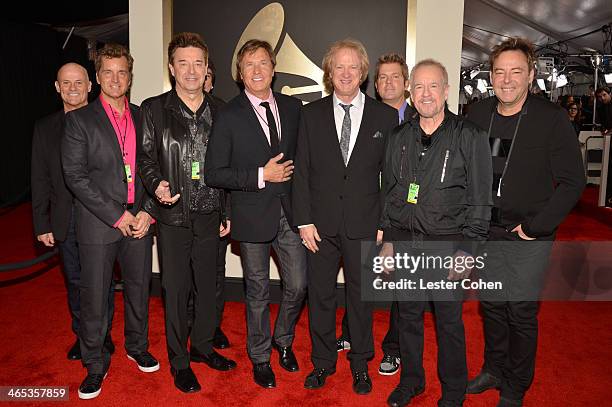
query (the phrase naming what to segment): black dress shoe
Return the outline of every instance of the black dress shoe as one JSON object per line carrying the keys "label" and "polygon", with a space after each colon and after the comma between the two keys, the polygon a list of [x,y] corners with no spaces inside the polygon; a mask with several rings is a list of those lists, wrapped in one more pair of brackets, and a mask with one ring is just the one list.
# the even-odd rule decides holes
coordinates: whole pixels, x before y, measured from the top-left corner
{"label": "black dress shoe", "polygon": [[363,395],[370,393],[372,389],[372,384],[371,380],[367,371],[355,371],[351,374],[353,374],[353,388],[354,392],[358,394]]}
{"label": "black dress shoe", "polygon": [[387,401],[388,406],[393,407],[403,407],[409,404],[412,399],[413,398],[423,393],[425,389],[425,386],[414,387],[410,387],[399,384],[393,391],[388,398]]}
{"label": "black dress shoe", "polygon": [[212,352],[206,355],[200,353],[194,350],[190,351],[190,360],[194,362],[204,363],[215,370],[224,371],[233,370],[236,366],[236,362],[232,360],[226,358],[220,354],[213,350]]}
{"label": "black dress shoe", "polygon": [[335,368],[333,369],[319,368],[315,368],[305,379],[304,387],[307,389],[315,389],[323,387],[325,383],[327,377],[335,373]]}
{"label": "black dress shoe", "polygon": [[177,370],[171,367],[171,372],[174,379],[174,383],[177,389],[185,393],[192,393],[200,391],[201,387],[194,373],[190,367],[186,368]]}
{"label": "black dress shoe", "polygon": [[501,386],[502,382],[499,378],[485,371],[481,371],[481,373],[467,383],[466,394],[478,394],[490,389],[497,388]]}
{"label": "black dress shoe", "polygon": [[290,372],[294,372],[299,371],[299,366],[294,353],[291,346],[286,347],[282,347],[275,344],[274,347],[278,350],[279,354],[279,363],[281,367]]}
{"label": "black dress shoe", "polygon": [[213,347],[219,349],[224,349],[230,347],[230,343],[227,337],[221,329],[220,327],[216,327],[214,335],[213,338]]}
{"label": "black dress shoe", "polygon": [[259,385],[264,388],[272,388],[276,387],[275,375],[273,371],[269,362],[253,364],[253,369],[254,381]]}
{"label": "black dress shoe", "polygon": [[103,346],[111,355],[114,354],[115,350],[115,346],[113,342],[110,334],[108,334],[105,338]]}
{"label": "black dress shoe", "polygon": [[77,338],[75,342],[68,352],[66,357],[70,360],[79,360],[81,359],[80,340]]}

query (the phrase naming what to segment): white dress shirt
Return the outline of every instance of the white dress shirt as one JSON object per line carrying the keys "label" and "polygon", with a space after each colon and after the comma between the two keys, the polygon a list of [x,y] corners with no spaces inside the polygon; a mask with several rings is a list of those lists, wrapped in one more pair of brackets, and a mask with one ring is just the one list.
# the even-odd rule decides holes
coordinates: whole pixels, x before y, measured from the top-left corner
{"label": "white dress shirt", "polygon": [[[365,96],[360,90],[353,100],[349,104],[353,105],[349,109],[351,121],[351,129],[349,147],[347,158],[347,166],[350,159],[353,149],[355,145],[361,122],[363,115],[365,100]],[[345,115],[345,109],[339,105],[342,104],[348,104],[338,99],[334,91],[333,97],[334,117],[338,140],[340,143],[341,135],[342,125]]]}

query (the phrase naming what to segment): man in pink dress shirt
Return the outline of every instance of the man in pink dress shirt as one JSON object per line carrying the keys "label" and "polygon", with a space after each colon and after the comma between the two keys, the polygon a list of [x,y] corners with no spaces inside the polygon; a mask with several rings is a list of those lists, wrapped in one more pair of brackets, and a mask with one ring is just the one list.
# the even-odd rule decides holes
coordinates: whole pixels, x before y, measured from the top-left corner
{"label": "man in pink dress shirt", "polygon": [[108,44],[97,52],[95,64],[97,81],[101,87],[100,97],[85,107],[68,113],[62,144],[62,163],[66,184],[75,196],[75,211],[81,268],[80,292],[81,306],[81,321],[79,335],[83,365],[87,368],[87,375],[79,387],[78,394],[80,399],[92,399],[99,395],[110,364],[110,353],[103,345],[109,316],[106,305],[115,261],[119,262],[124,283],[125,319],[125,347],[128,359],[134,361],[140,371],[148,373],[159,369],[159,363],[148,351],[148,305],[151,274],[151,236],[148,232],[152,217],[141,209],[145,194],[136,166],[136,148],[140,134],[138,107],[128,103],[126,95],[131,83],[133,60],[125,46]]}

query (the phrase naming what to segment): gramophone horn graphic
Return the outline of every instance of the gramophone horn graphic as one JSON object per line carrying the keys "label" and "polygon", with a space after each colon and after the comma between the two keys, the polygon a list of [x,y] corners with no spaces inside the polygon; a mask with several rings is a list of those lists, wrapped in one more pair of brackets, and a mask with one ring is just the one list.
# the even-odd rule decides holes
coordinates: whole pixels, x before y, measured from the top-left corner
{"label": "gramophone horn graphic", "polygon": [[280,93],[291,95],[297,95],[320,92],[322,96],[328,95],[323,86],[323,71],[302,52],[288,34],[283,31],[284,23],[284,10],[281,4],[275,2],[264,7],[253,17],[243,32],[236,46],[231,66],[232,72],[232,77],[236,80],[238,76],[236,65],[237,54],[242,45],[251,39],[265,40],[270,43],[276,54],[276,72],[289,74],[309,78],[317,84],[315,85],[297,87],[283,86]]}

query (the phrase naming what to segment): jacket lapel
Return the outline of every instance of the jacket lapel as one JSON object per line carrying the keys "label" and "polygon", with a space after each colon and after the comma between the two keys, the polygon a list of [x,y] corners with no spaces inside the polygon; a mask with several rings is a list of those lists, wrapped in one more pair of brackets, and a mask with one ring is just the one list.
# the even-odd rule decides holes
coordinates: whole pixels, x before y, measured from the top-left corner
{"label": "jacket lapel", "polygon": [[287,146],[288,140],[286,139],[290,136],[290,132],[287,126],[289,124],[287,123],[289,114],[287,110],[286,111],[286,106],[275,93],[275,99],[278,109],[279,119],[281,127],[280,132],[280,137],[281,137],[280,141],[279,148],[281,152],[286,153]]}
{"label": "jacket lapel", "polygon": [[369,98],[365,95],[364,101],[364,105],[361,122],[357,136],[347,167],[353,162],[353,158],[356,157],[363,148],[367,148],[367,146],[362,147],[363,144],[367,143],[367,134],[370,122],[369,117],[370,119],[371,114],[370,112],[371,108],[371,104]]}
{"label": "jacket lapel", "polygon": [[336,156],[342,166],[344,166],[344,162],[339,142],[340,136],[337,131],[334,112],[335,107],[333,101],[333,95],[327,96],[328,100],[327,105],[325,108],[325,118],[328,123],[327,128],[331,129],[328,139],[329,139],[330,148],[332,151],[336,151]]}
{"label": "jacket lapel", "polygon": [[262,128],[256,113],[248,98],[244,92],[241,93],[240,103],[245,111],[245,115],[248,117],[249,123],[249,127],[254,129],[257,134],[256,138],[266,150],[270,154],[272,154],[271,147],[267,138]]}
{"label": "jacket lapel", "polygon": [[112,125],[99,99],[97,99],[93,102],[94,106],[94,110],[96,114],[98,123],[100,123],[100,132],[106,139],[113,152],[113,156],[117,159],[120,164],[123,165],[122,155],[121,150],[117,136],[115,130]]}

